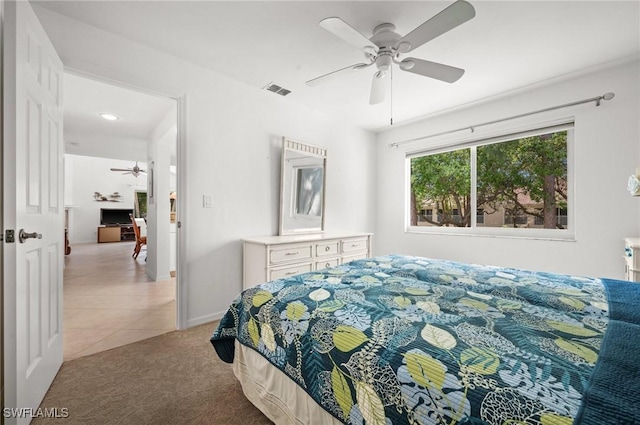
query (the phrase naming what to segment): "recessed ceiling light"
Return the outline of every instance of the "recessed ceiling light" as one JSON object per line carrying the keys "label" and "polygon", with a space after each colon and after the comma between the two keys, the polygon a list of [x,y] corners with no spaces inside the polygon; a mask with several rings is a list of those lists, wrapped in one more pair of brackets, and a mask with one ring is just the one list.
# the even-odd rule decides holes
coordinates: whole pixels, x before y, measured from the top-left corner
{"label": "recessed ceiling light", "polygon": [[101,113],[100,116],[105,119],[110,121],[114,121],[120,119],[119,117],[113,114],[107,113]]}

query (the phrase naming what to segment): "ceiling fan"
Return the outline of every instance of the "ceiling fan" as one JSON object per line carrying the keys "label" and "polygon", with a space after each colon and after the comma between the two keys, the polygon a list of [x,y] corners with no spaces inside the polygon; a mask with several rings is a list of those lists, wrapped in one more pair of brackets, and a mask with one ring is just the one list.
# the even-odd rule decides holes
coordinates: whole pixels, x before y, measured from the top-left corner
{"label": "ceiling fan", "polygon": [[458,0],[430,19],[425,22],[403,37],[395,32],[395,26],[388,22],[374,27],[373,36],[369,39],[338,17],[330,17],[319,22],[320,26],[350,44],[363,51],[369,62],[355,64],[323,75],[306,82],[308,86],[315,86],[342,74],[367,68],[375,64],[377,71],[373,77],[369,104],[381,103],[385,97],[387,76],[390,72],[392,64],[398,65],[401,70],[451,83],[457,81],[464,73],[463,69],[425,60],[409,57],[400,60],[399,55],[408,53],[429,41],[473,18],[476,12],[472,5],[464,0]]}
{"label": "ceiling fan", "polygon": [[137,177],[141,174],[147,173],[146,172],[146,170],[141,169],[136,161],[135,165],[133,167],[129,168],[112,168],[109,170],[116,172],[124,172],[121,174],[131,174],[136,177]]}

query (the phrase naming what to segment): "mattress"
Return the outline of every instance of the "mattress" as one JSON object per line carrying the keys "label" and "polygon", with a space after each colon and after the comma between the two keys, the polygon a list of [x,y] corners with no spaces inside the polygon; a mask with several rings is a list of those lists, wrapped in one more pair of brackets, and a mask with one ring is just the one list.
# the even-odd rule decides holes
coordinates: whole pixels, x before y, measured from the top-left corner
{"label": "mattress", "polygon": [[265,414],[274,424],[285,425],[304,425],[309,424],[338,425],[342,423],[335,418],[314,401],[306,392],[279,369],[275,367],[264,357],[254,350],[235,341],[235,355],[233,363],[233,372],[241,384],[245,395],[249,401]]}
{"label": "mattress", "polygon": [[640,340],[640,285],[629,282],[543,273],[404,256],[383,256],[270,282],[245,291],[236,298],[210,340],[221,359],[233,363],[248,398],[276,423],[331,423],[358,424],[542,424],[547,425],[640,423],[640,368],[637,354]]}

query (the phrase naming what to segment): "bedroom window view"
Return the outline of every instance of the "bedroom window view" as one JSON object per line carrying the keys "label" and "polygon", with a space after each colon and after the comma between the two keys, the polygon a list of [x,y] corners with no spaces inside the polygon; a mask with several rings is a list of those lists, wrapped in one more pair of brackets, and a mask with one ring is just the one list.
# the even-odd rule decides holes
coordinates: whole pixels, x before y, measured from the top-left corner
{"label": "bedroom window view", "polygon": [[538,229],[567,229],[569,225],[568,167],[568,129],[542,134],[528,135],[501,142],[468,147],[446,152],[418,156],[410,159],[410,225],[421,227],[444,227]]}

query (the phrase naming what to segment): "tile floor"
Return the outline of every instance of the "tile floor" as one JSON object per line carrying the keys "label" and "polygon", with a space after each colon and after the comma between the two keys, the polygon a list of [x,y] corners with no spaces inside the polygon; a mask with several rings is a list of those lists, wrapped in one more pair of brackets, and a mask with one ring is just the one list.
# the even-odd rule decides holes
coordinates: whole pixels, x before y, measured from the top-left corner
{"label": "tile floor", "polygon": [[135,261],[131,256],[134,246],[133,242],[114,243],[72,244],[72,254],[65,256],[64,289],[64,361],[106,350],[165,333],[175,329],[175,278],[156,282],[150,281],[146,275],[145,251]]}

